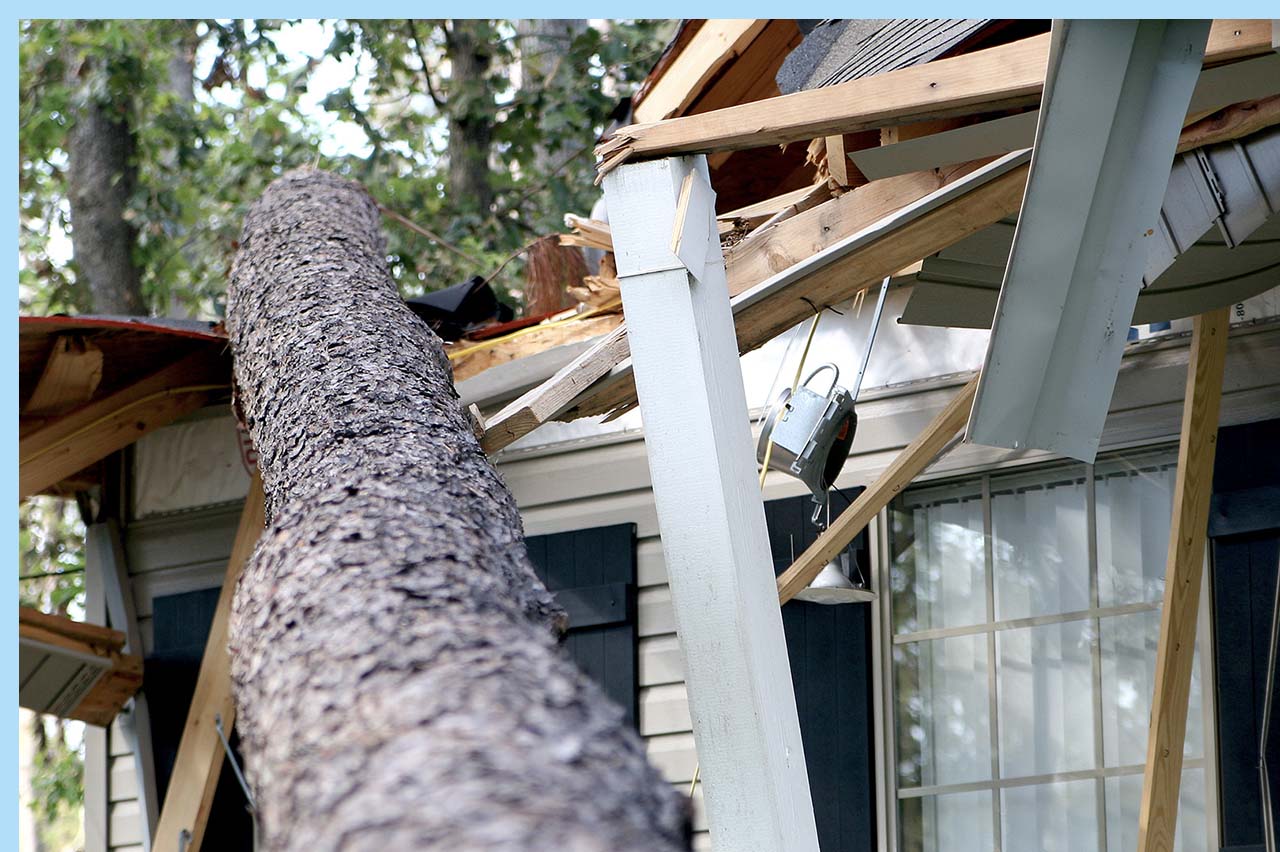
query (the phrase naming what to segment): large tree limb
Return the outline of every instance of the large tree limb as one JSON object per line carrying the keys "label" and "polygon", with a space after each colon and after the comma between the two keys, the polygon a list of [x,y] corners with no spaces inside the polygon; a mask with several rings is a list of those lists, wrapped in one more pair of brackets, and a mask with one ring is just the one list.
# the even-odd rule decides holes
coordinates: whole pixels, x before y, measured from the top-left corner
{"label": "large tree limb", "polygon": [[481,450],[454,392],[440,341],[404,307],[388,274],[376,205],[358,186],[324,173],[299,170],[274,183],[248,216],[231,283],[227,317],[242,408],[260,458],[269,528],[239,584],[229,643],[240,730],[268,849],[677,849],[689,843],[686,802],[647,764],[639,738],[602,694],[558,652],[554,632],[563,615],[532,572],[514,500]]}

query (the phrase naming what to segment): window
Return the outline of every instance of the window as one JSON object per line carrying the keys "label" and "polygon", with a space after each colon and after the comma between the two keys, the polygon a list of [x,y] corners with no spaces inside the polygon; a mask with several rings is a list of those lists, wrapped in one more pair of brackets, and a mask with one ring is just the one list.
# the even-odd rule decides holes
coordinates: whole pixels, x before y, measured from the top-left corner
{"label": "window", "polygon": [[[1095,466],[1069,465],[985,476],[975,481],[911,490],[891,508],[887,638],[892,664],[891,789],[897,790],[897,841],[902,852],[1023,850],[1110,852],[1135,848],[1175,470],[1170,453],[1144,453],[1103,460]],[[1192,687],[1176,849],[1186,852],[1208,849],[1204,721],[1198,648]]]}

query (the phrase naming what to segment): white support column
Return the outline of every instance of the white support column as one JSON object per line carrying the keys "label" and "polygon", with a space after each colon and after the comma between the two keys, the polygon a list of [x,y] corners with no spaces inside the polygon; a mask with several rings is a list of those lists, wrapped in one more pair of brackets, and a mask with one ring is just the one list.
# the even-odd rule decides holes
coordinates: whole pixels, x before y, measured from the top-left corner
{"label": "white support column", "polygon": [[[142,655],[144,651],[122,542],[115,521],[108,520],[90,525],[86,532],[86,558],[92,571],[102,578],[106,612],[111,627],[126,633],[125,652]],[[121,731],[129,741],[135,767],[140,815],[143,822],[143,849],[149,852],[152,838],[158,819],[159,806],[155,776],[155,765],[148,704],[144,685],[126,705],[119,717]]]}
{"label": "white support column", "polygon": [[[748,412],[705,158],[696,156],[624,165],[608,174],[604,182],[651,475],[682,653],[710,830],[716,848],[816,852],[818,844],[763,507],[757,483]],[[704,240],[705,250],[696,250],[693,240]]]}

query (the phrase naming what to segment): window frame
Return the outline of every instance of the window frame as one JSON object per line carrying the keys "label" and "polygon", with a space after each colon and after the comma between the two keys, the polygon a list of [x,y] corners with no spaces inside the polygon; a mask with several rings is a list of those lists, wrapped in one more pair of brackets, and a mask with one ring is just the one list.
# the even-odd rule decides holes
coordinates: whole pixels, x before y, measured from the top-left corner
{"label": "window frame", "polygon": [[[1097,629],[1100,619],[1136,613],[1159,612],[1163,603],[1149,602],[1099,606],[1096,470],[1110,461],[1139,455],[1145,462],[1177,465],[1177,444],[1162,443],[1125,448],[1104,454],[1095,465],[1045,457],[924,477],[877,514],[870,524],[871,583],[877,595],[872,614],[874,721],[879,847],[883,852],[898,852],[901,848],[901,801],[943,793],[991,791],[993,852],[1003,850],[1002,790],[1073,780],[1095,780],[1099,850],[1107,850],[1105,779],[1143,774],[1144,765],[1105,766],[1102,696],[1102,646]],[[1081,621],[1092,623],[1091,659],[1095,768],[1003,779],[1000,767],[998,677],[996,636],[1001,631]],[[897,701],[893,657],[894,645],[949,637],[986,635],[989,721],[991,728],[992,778],[982,781],[899,788],[897,761]],[[1052,479],[1055,472],[1073,467],[1082,468],[1086,492],[1090,606],[1086,610],[1002,620],[995,620],[991,479],[1011,472]],[[959,491],[973,491],[980,487],[982,502],[987,620],[975,625],[934,628],[895,635],[890,568],[892,564],[891,513],[908,492],[953,487]],[[1206,542],[1197,627],[1204,753],[1201,757],[1184,761],[1184,769],[1202,768],[1204,774],[1205,808],[1205,848],[1215,852],[1220,846],[1220,807],[1217,772],[1216,675],[1214,671],[1210,551]]]}

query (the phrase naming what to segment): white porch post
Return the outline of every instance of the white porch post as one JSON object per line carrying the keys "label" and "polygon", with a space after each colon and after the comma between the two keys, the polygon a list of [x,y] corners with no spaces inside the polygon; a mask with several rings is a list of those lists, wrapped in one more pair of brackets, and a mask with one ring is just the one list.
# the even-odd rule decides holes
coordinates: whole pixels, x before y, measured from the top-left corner
{"label": "white porch post", "polygon": [[[654,493],[682,653],[709,824],[715,847],[725,850],[818,850],[816,831],[762,502],[758,488],[748,415],[705,157],[693,156],[623,165],[606,175],[604,183]],[[679,201],[683,221],[678,249],[673,237]],[[683,203],[680,191],[692,173]]]}

